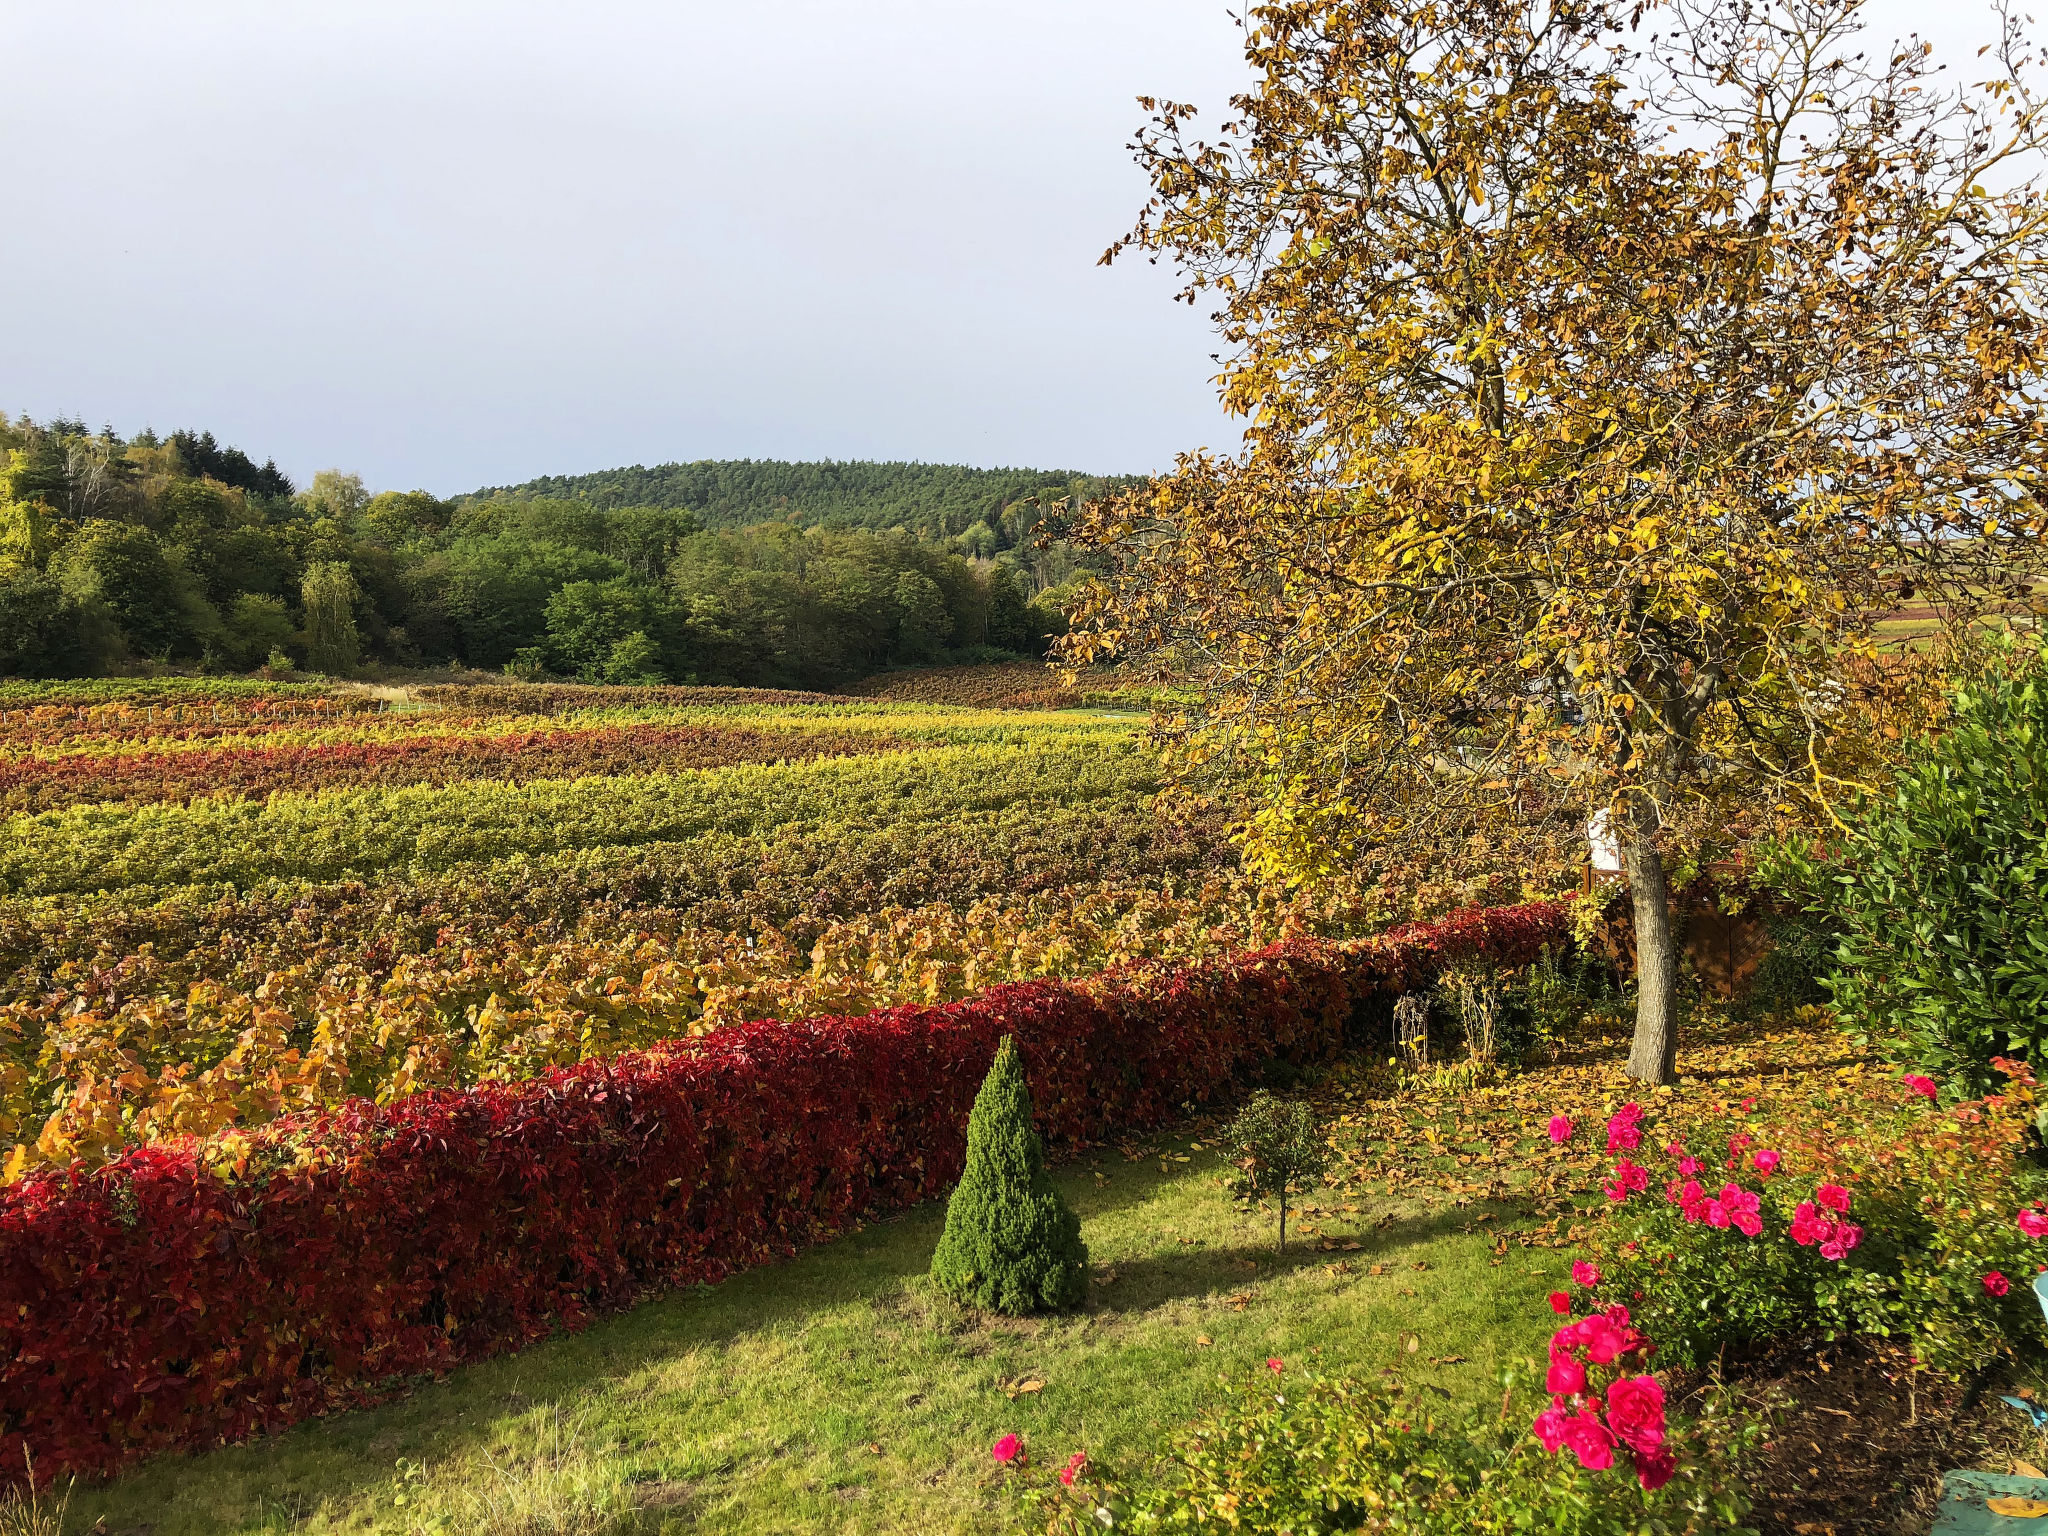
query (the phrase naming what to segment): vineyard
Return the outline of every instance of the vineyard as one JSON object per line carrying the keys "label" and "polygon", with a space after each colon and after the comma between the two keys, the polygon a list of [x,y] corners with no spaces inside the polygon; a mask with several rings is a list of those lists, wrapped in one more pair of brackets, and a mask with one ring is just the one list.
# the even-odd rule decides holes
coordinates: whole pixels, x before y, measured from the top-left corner
{"label": "vineyard", "polygon": [[1136,958],[1199,961],[1346,924],[1344,913],[1278,904],[1241,881],[1220,817],[1154,815],[1154,770],[1132,717],[1018,696],[1018,678],[923,681],[907,673],[902,692],[994,696],[1015,708],[738,690],[538,686],[430,687],[394,701],[288,685],[170,681],[7,685],[0,694],[0,1140],[9,1184],[42,1167],[99,1163],[133,1146],[192,1136],[232,1159],[241,1133],[286,1115],[526,1077],[747,1019],[787,1019],[953,1001],[1000,982],[1087,975]]}

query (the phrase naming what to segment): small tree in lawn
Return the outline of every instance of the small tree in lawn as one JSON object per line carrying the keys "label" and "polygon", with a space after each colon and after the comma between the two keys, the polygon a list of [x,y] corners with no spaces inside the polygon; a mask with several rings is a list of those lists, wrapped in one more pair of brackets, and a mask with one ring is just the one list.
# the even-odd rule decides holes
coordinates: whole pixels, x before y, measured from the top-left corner
{"label": "small tree in lawn", "polygon": [[930,1272],[941,1289],[959,1301],[1013,1315],[1076,1305],[1084,1296],[1087,1253],[1076,1215],[1047,1174],[1041,1140],[1035,1129],[1028,1086],[1012,1038],[1005,1036],[970,1114],[965,1169],[949,1203],[945,1227]]}
{"label": "small tree in lawn", "polygon": [[1302,1101],[1280,1099],[1266,1092],[1256,1093],[1228,1128],[1225,1140],[1238,1171],[1234,1182],[1237,1193],[1255,1198],[1274,1197],[1279,1205],[1279,1250],[1284,1252],[1289,1195],[1319,1184],[1328,1162],[1328,1152],[1310,1107]]}

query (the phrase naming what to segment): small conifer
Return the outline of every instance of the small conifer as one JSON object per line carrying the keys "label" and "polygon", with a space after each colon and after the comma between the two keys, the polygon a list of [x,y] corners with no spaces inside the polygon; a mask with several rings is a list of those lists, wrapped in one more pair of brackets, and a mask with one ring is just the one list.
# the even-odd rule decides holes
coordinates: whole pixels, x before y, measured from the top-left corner
{"label": "small conifer", "polygon": [[1034,1125],[1028,1086],[1012,1038],[1005,1036],[978,1094],[969,1119],[965,1169],[949,1203],[945,1227],[930,1272],[941,1289],[961,1302],[1013,1315],[1076,1305],[1085,1295],[1087,1254],[1077,1216],[1058,1191],[1046,1169],[1042,1144]]}

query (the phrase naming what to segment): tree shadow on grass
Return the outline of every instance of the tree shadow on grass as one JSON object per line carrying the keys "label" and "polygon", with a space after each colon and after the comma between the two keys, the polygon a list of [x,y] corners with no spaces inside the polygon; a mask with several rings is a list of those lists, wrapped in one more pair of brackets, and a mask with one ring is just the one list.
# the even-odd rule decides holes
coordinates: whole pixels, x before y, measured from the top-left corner
{"label": "tree shadow on grass", "polygon": [[1152,1255],[1114,1263],[1115,1280],[1104,1284],[1100,1273],[1092,1279],[1089,1311],[1104,1314],[1139,1314],[1177,1300],[1235,1296],[1255,1285],[1341,1264],[1350,1266],[1350,1272],[1370,1276],[1374,1264],[1388,1264],[1390,1275],[1402,1272],[1391,1267],[1391,1256],[1400,1251],[1452,1235],[1467,1235],[1474,1222],[1463,1212],[1443,1210],[1377,1225],[1326,1250],[1317,1240],[1291,1241],[1283,1253],[1269,1243],[1246,1243],[1221,1246],[1190,1245],[1184,1252]]}

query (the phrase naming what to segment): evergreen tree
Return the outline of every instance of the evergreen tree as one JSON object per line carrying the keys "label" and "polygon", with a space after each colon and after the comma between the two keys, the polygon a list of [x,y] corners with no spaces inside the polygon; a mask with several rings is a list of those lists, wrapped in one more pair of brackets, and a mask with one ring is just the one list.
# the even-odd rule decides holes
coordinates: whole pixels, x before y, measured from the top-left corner
{"label": "evergreen tree", "polygon": [[1047,1174],[1041,1140],[1034,1127],[1029,1090],[1012,1038],[1005,1036],[970,1113],[965,1171],[949,1202],[945,1227],[930,1272],[942,1290],[962,1302],[1013,1315],[1077,1305],[1085,1293],[1087,1254],[1076,1215]]}

